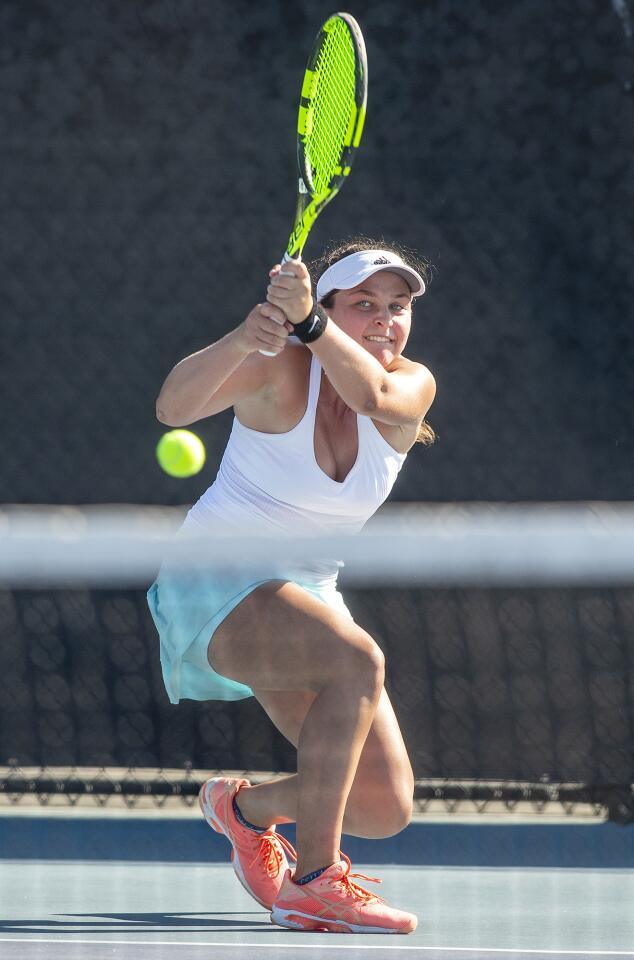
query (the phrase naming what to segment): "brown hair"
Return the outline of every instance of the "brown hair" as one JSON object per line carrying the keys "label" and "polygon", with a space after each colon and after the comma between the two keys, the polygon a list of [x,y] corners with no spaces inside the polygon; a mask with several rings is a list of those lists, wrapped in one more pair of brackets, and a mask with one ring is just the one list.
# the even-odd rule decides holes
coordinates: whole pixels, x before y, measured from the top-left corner
{"label": "brown hair", "polygon": [[[417,271],[423,278],[427,287],[431,280],[432,274],[431,265],[414,251],[404,245],[382,240],[378,240],[364,236],[358,236],[345,241],[335,241],[328,246],[320,257],[309,264],[309,270],[314,285],[329,267],[346,256],[366,250],[377,249],[388,250],[400,256],[402,260]],[[416,441],[426,445],[430,445],[436,440],[436,435],[430,424],[423,420],[420,425]],[[337,290],[332,290],[321,302],[325,308],[331,307]]]}

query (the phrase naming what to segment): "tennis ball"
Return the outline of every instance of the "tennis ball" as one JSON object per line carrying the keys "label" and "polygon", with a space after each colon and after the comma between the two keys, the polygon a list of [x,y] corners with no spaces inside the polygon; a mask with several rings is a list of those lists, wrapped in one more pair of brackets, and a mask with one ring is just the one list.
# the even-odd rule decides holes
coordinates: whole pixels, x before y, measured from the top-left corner
{"label": "tennis ball", "polygon": [[187,430],[177,429],[165,433],[161,438],[156,449],[157,460],[164,471],[173,477],[184,478],[192,476],[198,473],[204,465],[206,454],[204,445],[198,436]]}

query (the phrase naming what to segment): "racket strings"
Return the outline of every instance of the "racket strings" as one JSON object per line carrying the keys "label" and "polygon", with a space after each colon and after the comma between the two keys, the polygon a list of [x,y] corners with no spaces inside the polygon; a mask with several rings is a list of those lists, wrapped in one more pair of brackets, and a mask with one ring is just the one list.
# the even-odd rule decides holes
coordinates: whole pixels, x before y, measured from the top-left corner
{"label": "racket strings", "polygon": [[315,138],[319,154],[315,157],[317,170],[326,178],[323,186],[326,187],[339,166],[349,124],[351,111],[354,107],[355,83],[355,64],[354,51],[346,28],[337,34],[329,36],[322,52],[319,67],[323,81],[318,90],[315,106],[315,129],[322,135]]}
{"label": "racket strings", "polygon": [[341,175],[341,161],[353,115],[356,111],[356,63],[353,43],[346,25],[339,21],[336,29],[326,34],[315,65],[315,86],[311,109],[312,115],[305,147],[306,157],[312,169],[314,193],[318,195],[328,188],[334,176]]}

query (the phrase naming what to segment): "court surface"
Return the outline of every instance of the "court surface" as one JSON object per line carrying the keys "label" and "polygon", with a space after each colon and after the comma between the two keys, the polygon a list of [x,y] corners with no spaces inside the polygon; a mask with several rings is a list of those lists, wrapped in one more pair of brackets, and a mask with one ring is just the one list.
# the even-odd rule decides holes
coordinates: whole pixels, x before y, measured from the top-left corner
{"label": "court surface", "polygon": [[[609,862],[631,863],[632,830],[613,826],[532,828],[413,824],[393,841],[352,841],[353,870],[382,878],[381,886],[360,881],[392,904],[417,913],[419,929],[410,936],[309,934],[292,932],[272,925],[267,914],[243,891],[227,861],[228,843],[197,821],[63,819],[0,816],[0,957],[4,960],[106,960],[171,960],[300,958],[306,960],[407,957],[435,960],[499,958],[503,960],[634,957],[634,868],[609,866]],[[358,857],[374,849],[381,863]],[[576,862],[583,866],[553,866],[557,862]],[[132,859],[147,850],[143,859]]]}

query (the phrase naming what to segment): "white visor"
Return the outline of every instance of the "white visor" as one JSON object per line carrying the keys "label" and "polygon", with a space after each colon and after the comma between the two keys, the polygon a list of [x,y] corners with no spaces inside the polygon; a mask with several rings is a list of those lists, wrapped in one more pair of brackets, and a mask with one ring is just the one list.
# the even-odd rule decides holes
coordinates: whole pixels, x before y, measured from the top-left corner
{"label": "white visor", "polygon": [[377,272],[387,270],[398,274],[406,280],[412,292],[412,296],[421,296],[425,291],[425,284],[420,274],[404,262],[401,257],[391,251],[381,250],[365,250],[349,255],[336,262],[325,271],[318,281],[316,291],[316,299],[320,302],[334,290],[345,290],[352,289]]}

